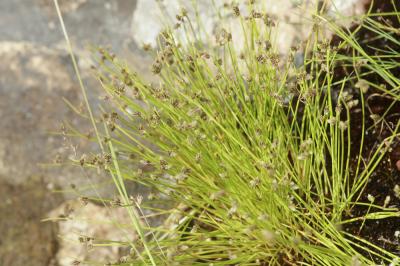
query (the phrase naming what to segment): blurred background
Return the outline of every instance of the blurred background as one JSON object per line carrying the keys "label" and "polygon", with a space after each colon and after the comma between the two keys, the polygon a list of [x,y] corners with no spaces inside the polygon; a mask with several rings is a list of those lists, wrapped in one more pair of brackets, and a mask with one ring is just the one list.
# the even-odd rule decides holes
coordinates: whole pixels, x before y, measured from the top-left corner
{"label": "blurred background", "polygon": [[[82,106],[82,95],[66,47],[54,5],[53,0],[0,0],[0,262],[0,266],[39,265],[70,265],[75,260],[84,260],[92,257],[105,262],[114,260],[122,255],[119,249],[109,249],[98,252],[65,240],[69,234],[90,234],[105,238],[117,238],[119,233],[104,224],[96,227],[84,222],[41,222],[42,219],[73,211],[99,220],[108,219],[109,214],[103,207],[92,204],[84,206],[72,198],[80,197],[77,188],[88,187],[92,181],[97,183],[108,178],[86,173],[63,163],[77,150],[79,154],[93,147],[82,139],[70,143],[54,132],[61,132],[61,125],[65,120],[90,134],[90,126],[87,121],[82,120],[68,107],[63,98],[78,106]],[[90,46],[107,46],[140,73],[150,79],[148,67],[152,59],[140,49],[144,43],[155,44],[155,39],[161,28],[159,9],[155,0],[59,0],[60,5],[84,81],[89,91],[89,97],[92,105],[98,101],[101,92],[90,68],[91,60]],[[277,19],[280,37],[277,41],[283,53],[294,43],[307,38],[309,15],[313,9],[312,1],[290,0],[267,0],[270,12]],[[350,0],[336,0],[334,6],[344,14],[362,13],[362,1]],[[164,0],[162,6],[173,17],[185,1]],[[200,11],[211,25],[217,23],[206,0],[200,0]],[[112,186],[104,186],[99,190],[106,195],[113,195]],[[116,213],[118,219],[124,219],[122,213]],[[221,6],[227,1],[215,1]]]}
{"label": "blurred background", "polygon": [[[57,253],[61,251],[63,257],[69,257],[69,261],[80,256],[79,249],[63,252],[59,237],[60,231],[74,231],[74,225],[64,229],[56,223],[40,221],[58,208],[65,209],[66,198],[78,197],[71,188],[72,183],[79,188],[88,184],[88,178],[80,169],[63,165],[55,167],[49,164],[66,160],[65,156],[72,153],[70,145],[53,132],[61,132],[62,121],[67,121],[80,128],[89,130],[87,122],[80,119],[65,103],[63,97],[79,107],[82,101],[80,90],[66,47],[54,5],[53,0],[0,0],[0,188],[0,266],[39,265],[71,265],[57,259]],[[92,93],[91,102],[95,103],[100,91],[95,92],[99,86],[90,71],[90,45],[99,45],[108,46],[120,56],[125,58],[133,64],[139,66],[145,61],[132,37],[132,19],[137,2],[130,0],[60,0],[60,7],[63,14],[85,83]],[[88,215],[101,214],[101,206],[88,206],[87,211]],[[81,141],[73,144],[78,151],[86,150],[88,144]],[[83,233],[88,230],[84,226],[79,229]],[[53,192],[63,188],[63,193]],[[91,177],[97,182],[99,177]]]}

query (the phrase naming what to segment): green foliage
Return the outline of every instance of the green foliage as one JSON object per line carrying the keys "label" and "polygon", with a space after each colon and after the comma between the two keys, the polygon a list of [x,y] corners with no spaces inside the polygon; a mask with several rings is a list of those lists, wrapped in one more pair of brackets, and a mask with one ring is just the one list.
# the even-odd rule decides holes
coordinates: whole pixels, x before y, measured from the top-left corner
{"label": "green foliage", "polygon": [[[104,153],[109,155],[101,165],[111,174],[140,238],[129,244],[135,251],[122,265],[373,265],[372,259],[362,254],[370,253],[388,263],[398,257],[342,230],[343,225],[359,220],[380,219],[398,216],[398,210],[374,205],[374,201],[360,203],[359,198],[370,176],[383,157],[397,133],[397,129],[376,148],[368,160],[362,160],[365,127],[363,118],[359,146],[348,145],[351,131],[351,111],[358,107],[364,115],[366,107],[363,97],[354,100],[345,88],[350,84],[358,85],[362,97],[369,85],[356,72],[338,81],[334,72],[337,63],[367,60],[372,71],[398,86],[400,79],[390,74],[391,64],[364,52],[352,35],[322,17],[317,17],[313,35],[306,44],[304,65],[298,69],[294,64],[295,48],[286,57],[278,55],[271,34],[272,20],[264,13],[253,11],[247,19],[241,16],[237,6],[233,8],[243,32],[219,31],[215,45],[202,41],[184,11],[178,18],[186,34],[185,45],[174,34],[173,29],[164,31],[160,39],[160,49],[151,68],[157,77],[158,83],[148,83],[125,64],[103,49],[99,51],[97,75],[109,97],[101,121],[104,125],[103,136]],[[151,201],[131,200],[124,185],[132,181],[154,189],[157,193],[151,197],[154,202],[170,201],[174,206],[166,210],[154,208]],[[338,47],[332,47],[320,35],[319,26],[323,22],[329,24],[343,40]],[[163,226],[155,227],[148,226],[143,214],[147,209],[171,215]],[[368,206],[369,212],[363,217],[352,217],[348,215],[356,204]],[[244,44],[240,53],[232,38],[236,34],[243,36]],[[347,46],[357,52],[350,59],[338,51]],[[367,25],[381,31],[382,35],[392,35],[366,18]],[[358,155],[357,164],[351,164],[351,156]]]}

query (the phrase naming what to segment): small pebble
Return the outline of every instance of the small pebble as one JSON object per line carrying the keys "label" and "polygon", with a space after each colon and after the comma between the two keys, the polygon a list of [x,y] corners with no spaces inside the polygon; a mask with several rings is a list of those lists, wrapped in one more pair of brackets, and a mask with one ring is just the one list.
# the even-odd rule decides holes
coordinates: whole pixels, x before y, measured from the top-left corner
{"label": "small pebble", "polygon": [[369,193],[367,197],[368,199],[372,204],[375,200],[375,197],[370,194]]}
{"label": "small pebble", "polygon": [[391,198],[390,196],[386,196],[384,203],[384,205],[382,206],[387,207],[390,202]]}
{"label": "small pebble", "polygon": [[400,161],[399,159],[396,163],[396,167],[400,172]]}

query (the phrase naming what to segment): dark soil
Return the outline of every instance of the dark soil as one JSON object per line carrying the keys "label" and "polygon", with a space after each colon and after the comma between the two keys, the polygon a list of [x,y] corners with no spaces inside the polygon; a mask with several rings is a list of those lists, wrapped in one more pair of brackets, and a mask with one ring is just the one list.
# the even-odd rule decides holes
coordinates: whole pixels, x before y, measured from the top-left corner
{"label": "dark soil", "polygon": [[[367,93],[361,96],[359,89],[355,88],[354,83],[349,83],[345,89],[359,99],[363,96],[367,106],[364,119],[367,130],[364,135],[365,139],[362,154],[364,160],[369,161],[372,154],[385,137],[389,136],[399,122],[400,114],[400,102],[396,102],[392,97],[379,90],[370,88]],[[391,146],[391,151],[384,156],[368,182],[360,198],[360,202],[368,202],[368,194],[375,196],[375,205],[384,206],[386,196],[390,196],[390,201],[387,206],[400,208],[400,199],[394,191],[395,186],[400,184],[400,139],[395,139]],[[400,237],[395,237],[395,232],[400,230],[400,218],[389,218],[391,219],[369,220],[361,227],[362,221],[348,224],[343,228],[346,232],[365,239],[378,246],[392,253],[400,255],[399,243]],[[400,45],[384,38],[376,38],[377,34],[363,27],[354,35],[368,55],[385,55],[395,52],[400,53]],[[351,143],[353,152],[351,160],[354,169],[357,162],[356,156],[359,150],[362,130],[362,113],[354,109],[350,116],[351,126]],[[400,10],[400,1],[394,1],[395,9],[390,0],[379,0],[372,4],[372,13],[396,12]],[[375,20],[398,29],[400,28],[400,22],[397,16],[383,15],[374,17]],[[356,67],[338,66],[334,71],[335,80],[339,81],[345,77],[351,76]],[[382,78],[379,74],[371,73],[362,78],[374,84],[385,86],[388,90],[392,89],[391,85]],[[355,206],[346,218],[363,216],[367,213],[368,207]],[[352,57],[353,49],[347,47],[339,52]],[[400,77],[400,67],[390,70],[395,77]],[[332,45],[336,45],[342,40],[336,35],[332,41]],[[379,264],[380,260],[372,255],[360,250],[365,255],[369,256]],[[366,66],[361,66],[358,73],[365,73],[369,71]],[[377,123],[371,118],[378,116],[385,118],[381,122]],[[400,63],[400,58],[391,57],[392,62]],[[393,37],[399,41],[400,36],[393,33]],[[357,25],[353,25],[352,30],[356,29]]]}

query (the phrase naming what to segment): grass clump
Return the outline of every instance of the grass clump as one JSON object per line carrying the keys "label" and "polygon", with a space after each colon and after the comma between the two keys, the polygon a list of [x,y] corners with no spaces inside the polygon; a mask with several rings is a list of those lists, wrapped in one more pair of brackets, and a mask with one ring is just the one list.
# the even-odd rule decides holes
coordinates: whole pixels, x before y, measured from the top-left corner
{"label": "grass clump", "polygon": [[[186,11],[178,16],[180,30],[186,31],[185,45],[174,34],[174,29],[167,29],[162,34],[151,70],[157,77],[157,83],[148,83],[121,61],[104,49],[99,50],[97,75],[106,93],[108,101],[97,127],[103,126],[100,132],[104,149],[102,157],[94,163],[80,162],[87,166],[102,166],[112,177],[122,198],[121,205],[127,208],[140,238],[135,242],[119,243],[132,247],[132,253],[119,265],[372,265],[377,262],[389,263],[398,259],[396,255],[363,238],[346,232],[345,226],[360,221],[360,231],[367,221],[398,217],[398,208],[376,205],[374,195],[368,195],[368,201],[361,200],[364,190],[376,168],[382,161],[397,136],[398,125],[375,145],[368,157],[364,156],[364,138],[367,127],[365,115],[367,107],[365,97],[372,83],[363,79],[363,74],[353,72],[338,78],[336,65],[365,60],[369,63],[369,70],[399,86],[399,78],[390,74],[392,67],[385,58],[364,53],[354,36],[331,23],[342,40],[334,47],[321,37],[320,24],[328,21],[316,15],[313,34],[302,49],[306,57],[302,67],[296,67],[294,60],[297,50],[293,49],[287,57],[279,55],[274,44],[271,28],[274,23],[263,11],[256,10],[250,3],[247,11],[232,6],[242,31],[231,32],[222,28],[216,35],[215,45],[202,41],[199,32],[195,32]],[[154,189],[147,201],[129,197],[126,182],[134,182]],[[168,214],[167,222],[161,226],[149,226],[145,217]],[[353,143],[354,113],[363,114],[357,122],[357,142]],[[235,34],[242,36],[244,43],[240,51],[232,40]],[[368,209],[361,217],[353,215],[352,210],[360,206]],[[342,53],[344,48],[356,51],[349,59]],[[382,34],[391,34],[371,23],[367,17],[365,26],[380,28]],[[171,207],[156,208],[154,204],[162,202]],[[349,87],[359,88],[356,94]],[[146,215],[148,209],[154,214]]]}

